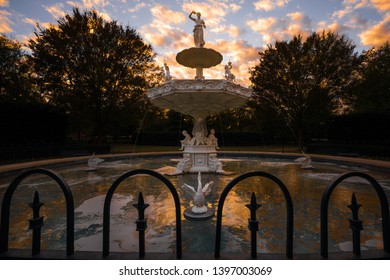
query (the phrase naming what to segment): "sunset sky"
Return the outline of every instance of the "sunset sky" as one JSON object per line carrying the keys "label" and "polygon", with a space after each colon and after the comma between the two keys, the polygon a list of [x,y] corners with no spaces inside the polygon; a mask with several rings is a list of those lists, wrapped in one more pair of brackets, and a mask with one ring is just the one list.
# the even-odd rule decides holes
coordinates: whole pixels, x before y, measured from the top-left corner
{"label": "sunset sky", "polygon": [[192,78],[195,74],[193,70],[188,71],[175,62],[175,56],[180,51],[194,46],[192,36],[193,22],[187,17],[191,11],[200,11],[206,24],[205,37],[206,47],[215,49],[223,55],[224,59],[220,66],[205,71],[206,78],[223,78],[223,65],[230,61],[234,64],[232,71],[237,77],[238,84],[248,84],[248,69],[254,66],[258,59],[258,52],[268,44],[274,44],[275,40],[289,40],[291,36],[300,33],[305,37],[313,32],[326,29],[347,35],[354,43],[358,52],[382,44],[390,39],[390,0],[259,0],[255,1],[241,0],[226,0],[188,1],[172,0],[168,1],[154,0],[82,0],[65,1],[50,0],[0,0],[0,33],[4,33],[9,37],[25,42],[34,35],[34,26],[38,23],[44,27],[54,23],[66,13],[71,13],[73,5],[83,9],[95,8],[105,18],[136,29],[145,40],[152,45],[157,55],[157,62],[162,65],[165,60],[170,67],[173,78]]}

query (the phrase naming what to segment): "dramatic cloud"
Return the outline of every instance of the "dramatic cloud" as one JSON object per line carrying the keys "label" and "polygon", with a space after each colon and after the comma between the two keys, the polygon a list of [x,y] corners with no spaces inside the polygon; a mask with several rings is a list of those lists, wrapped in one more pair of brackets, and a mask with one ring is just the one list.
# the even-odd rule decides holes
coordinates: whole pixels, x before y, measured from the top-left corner
{"label": "dramatic cloud", "polygon": [[254,3],[254,5],[256,10],[260,10],[269,11],[274,9],[278,7],[282,7],[286,5],[291,0],[261,0]]}
{"label": "dramatic cloud", "polygon": [[13,23],[10,19],[11,15],[12,16],[10,12],[4,10],[0,10],[0,33],[5,33],[12,32],[13,30],[11,26]]}
{"label": "dramatic cloud", "polygon": [[104,7],[108,5],[109,3],[109,1],[105,0],[82,0],[82,2],[77,2],[69,1],[66,3],[72,6],[76,6],[82,8],[90,9],[100,7]]}
{"label": "dramatic cloud", "polygon": [[363,15],[359,14],[355,14],[350,17],[349,26],[350,24],[351,28],[359,29],[363,29],[367,28],[367,26],[369,22]]}
{"label": "dramatic cloud", "polygon": [[229,13],[238,11],[241,7],[236,3],[230,3],[230,4],[226,1],[209,0],[208,2],[199,2],[201,3],[190,1],[192,2],[187,2],[182,5],[182,9],[189,14],[191,11],[200,12],[205,20],[206,26],[212,28],[216,28],[220,27],[219,25],[223,23],[226,19]]}
{"label": "dramatic cloud", "polygon": [[390,11],[390,1],[388,0],[371,0],[371,1],[378,10],[383,11]]}
{"label": "dramatic cloud", "polygon": [[185,32],[178,28],[178,25],[185,22],[186,18],[183,13],[170,10],[164,6],[157,4],[151,8],[151,12],[153,19],[151,23],[140,28],[141,33],[146,40],[154,46],[165,48],[176,48],[176,44],[181,44],[190,35],[183,33]]}
{"label": "dramatic cloud", "polygon": [[7,0],[0,0],[0,7],[8,7],[9,5],[9,1]]}
{"label": "dramatic cloud", "polygon": [[378,46],[383,44],[390,39],[390,13],[388,13],[382,21],[371,28],[359,34],[362,44],[366,45],[367,46]]}
{"label": "dramatic cloud", "polygon": [[344,34],[351,29],[347,26],[338,22],[334,22],[330,24],[327,23],[322,21],[323,22],[319,22],[317,26],[317,32],[321,32],[325,30],[327,31],[331,31],[340,34]]}
{"label": "dramatic cloud", "polygon": [[[99,15],[107,21],[111,21],[112,19],[110,15],[103,9],[105,6],[112,5],[109,1],[105,0],[82,0],[82,2],[78,2],[68,1],[66,2],[68,5],[77,7],[81,9],[89,10],[94,9],[98,12]],[[63,4],[55,4],[58,6],[63,7]]]}
{"label": "dramatic cloud", "polygon": [[265,44],[271,44],[278,40],[287,40],[294,36],[299,34],[305,37],[309,36],[313,31],[312,25],[312,21],[309,17],[304,14],[299,12],[289,13],[286,18],[278,18],[274,17],[262,18],[255,20],[251,20],[247,21],[247,25],[254,31],[259,33],[262,39]]}
{"label": "dramatic cloud", "polygon": [[134,7],[127,10],[128,12],[133,13],[137,12],[143,8],[147,7],[147,3],[146,5],[143,1],[142,3],[140,3],[134,6]]}
{"label": "dramatic cloud", "polygon": [[211,32],[220,33],[227,33],[230,37],[235,38],[241,35],[242,34],[242,30],[238,27],[233,25],[225,26],[226,25],[222,25],[218,27],[210,30]]}
{"label": "dramatic cloud", "polygon": [[175,49],[177,44],[181,44],[184,38],[191,37],[183,31],[175,28],[167,24],[164,24],[159,20],[154,19],[151,24],[148,25],[141,28],[141,33],[146,40],[154,46],[170,48],[174,47]]}
{"label": "dramatic cloud", "polygon": [[271,29],[277,24],[278,20],[277,18],[273,17],[269,17],[267,18],[260,18],[256,20],[251,20],[247,21],[247,25],[253,30],[261,33]]}
{"label": "dramatic cloud", "polygon": [[62,3],[58,3],[49,7],[48,6],[44,6],[44,7],[48,13],[49,12],[53,17],[53,18],[58,19],[65,16],[66,13],[64,11],[64,4]]}
{"label": "dramatic cloud", "polygon": [[151,10],[152,15],[158,20],[166,24],[179,24],[185,22],[186,18],[184,14],[183,13],[170,10],[163,6],[158,4],[159,5],[154,6]]}

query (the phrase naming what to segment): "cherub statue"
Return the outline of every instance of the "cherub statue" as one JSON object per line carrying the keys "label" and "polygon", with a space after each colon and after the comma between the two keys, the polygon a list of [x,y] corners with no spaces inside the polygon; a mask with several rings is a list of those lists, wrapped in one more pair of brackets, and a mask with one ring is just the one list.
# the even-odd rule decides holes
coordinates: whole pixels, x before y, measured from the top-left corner
{"label": "cherub statue", "polygon": [[165,81],[168,81],[172,79],[171,74],[170,76],[170,71],[168,66],[167,63],[164,62],[165,77]]}
{"label": "cherub statue", "polygon": [[235,82],[235,75],[231,73],[232,65],[233,64],[229,61],[227,65],[225,65],[225,77],[227,81],[231,82]]}
{"label": "cherub statue", "polygon": [[197,132],[195,136],[191,139],[190,144],[191,145],[204,145],[205,143],[204,139],[206,138],[201,134],[203,133]]}
{"label": "cherub statue", "polygon": [[198,186],[196,191],[193,186],[191,186],[185,183],[183,184],[182,188],[187,191],[189,191],[192,196],[193,194],[193,201],[194,205],[191,209],[192,213],[197,213],[199,214],[208,212],[207,211],[207,207],[205,204],[205,196],[209,195],[211,191],[211,186],[213,185],[213,181],[208,182],[204,187],[202,187],[201,176],[201,172],[199,172],[198,175]]}
{"label": "cherub statue", "polygon": [[181,148],[178,150],[182,150],[184,149],[184,145],[190,145],[191,143],[191,139],[192,139],[189,133],[185,130],[184,131],[183,129],[182,134],[185,138],[179,142],[181,142]]}
{"label": "cherub statue", "polygon": [[[199,17],[201,17],[201,13],[199,12],[192,11],[189,16],[189,18],[195,22],[195,25],[193,30],[194,36],[194,42],[196,47],[203,47],[205,44],[203,32],[203,28],[206,28],[205,22]],[[197,15],[197,18],[192,17],[193,13]]]}
{"label": "cherub statue", "polygon": [[219,149],[218,144],[218,139],[219,138],[215,137],[215,131],[214,129],[210,129],[210,133],[206,139],[205,141],[207,145],[215,145],[215,148],[218,149]]}

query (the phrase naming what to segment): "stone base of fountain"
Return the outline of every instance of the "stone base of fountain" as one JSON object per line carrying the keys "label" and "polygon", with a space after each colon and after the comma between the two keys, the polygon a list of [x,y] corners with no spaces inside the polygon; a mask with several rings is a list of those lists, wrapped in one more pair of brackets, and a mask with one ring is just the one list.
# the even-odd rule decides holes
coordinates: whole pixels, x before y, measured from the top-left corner
{"label": "stone base of fountain", "polygon": [[214,209],[208,208],[207,206],[207,212],[201,213],[195,213],[192,211],[192,207],[193,206],[189,207],[184,211],[184,217],[188,220],[195,220],[197,221],[208,220],[214,217]]}
{"label": "stone base of fountain", "polygon": [[216,173],[223,174],[225,173],[222,167],[222,164],[217,157],[216,145],[184,145],[183,158],[178,164],[176,170],[176,174],[187,173],[199,173],[197,172],[206,173]]}

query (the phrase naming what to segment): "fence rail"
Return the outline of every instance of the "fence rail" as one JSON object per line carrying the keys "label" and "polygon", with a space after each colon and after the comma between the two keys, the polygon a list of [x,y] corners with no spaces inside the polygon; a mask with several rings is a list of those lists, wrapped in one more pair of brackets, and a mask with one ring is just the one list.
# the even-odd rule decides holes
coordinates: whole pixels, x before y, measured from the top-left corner
{"label": "fence rail", "polygon": [[[0,259],[183,259],[219,259],[223,258],[232,259],[390,259],[390,229],[389,206],[387,198],[380,184],[373,178],[365,173],[357,172],[351,172],[342,175],[329,185],[328,189],[324,192],[321,203],[321,251],[317,254],[293,254],[294,224],[294,215],[292,198],[286,186],[276,177],[268,173],[260,171],[245,173],[235,178],[226,185],[219,198],[217,213],[215,248],[214,254],[205,253],[199,254],[182,254],[182,239],[180,198],[172,182],[161,174],[155,171],[144,169],[138,169],[127,172],[121,176],[112,184],[105,197],[103,213],[103,252],[87,252],[74,250],[74,205],[72,193],[67,183],[59,174],[47,169],[33,169],[24,172],[11,182],[4,195],[1,208],[0,249]],[[124,253],[110,253],[110,207],[112,198],[118,186],[126,179],[137,175],[148,175],[154,177],[163,182],[172,194],[175,206],[176,253],[146,253],[145,248],[145,231],[147,227],[147,223],[144,212],[149,205],[145,202],[141,191],[139,194],[137,203],[133,205],[138,211],[138,215],[135,219],[136,229],[139,233],[139,253],[128,252]],[[274,254],[262,254],[257,252],[257,243],[259,224],[257,217],[257,211],[261,205],[257,203],[256,195],[253,191],[249,204],[244,205],[251,211],[248,220],[248,228],[251,233],[251,252],[245,255],[239,254],[225,254],[221,256],[221,239],[222,217],[225,200],[231,190],[240,182],[251,177],[264,177],[274,182],[281,191],[285,200],[286,214],[286,249],[285,254],[280,253]],[[33,218],[29,220],[30,228],[33,232],[32,243],[32,250],[22,249],[9,249],[8,245],[11,202],[14,192],[23,180],[33,174],[45,175],[53,179],[62,190],[66,203],[66,233],[67,239],[66,254],[62,251],[40,250],[41,235],[40,231],[44,224],[44,220],[39,211],[43,204],[40,200],[38,191],[34,194],[33,201],[29,204],[33,211]],[[353,251],[328,253],[328,205],[332,192],[342,181],[354,176],[364,178],[376,190],[381,206],[383,242],[383,250],[376,250],[360,251],[360,232],[362,228],[362,222],[357,215],[360,207],[354,194],[349,207],[352,212],[352,219],[349,219],[351,228],[353,232]]]}

